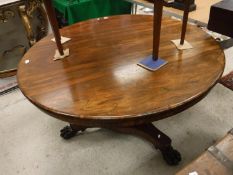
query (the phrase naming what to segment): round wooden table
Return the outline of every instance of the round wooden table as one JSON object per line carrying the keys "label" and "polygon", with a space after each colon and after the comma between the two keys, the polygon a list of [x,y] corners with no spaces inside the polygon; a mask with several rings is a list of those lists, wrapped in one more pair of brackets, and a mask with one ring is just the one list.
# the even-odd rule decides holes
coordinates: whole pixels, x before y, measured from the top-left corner
{"label": "round wooden table", "polygon": [[62,137],[68,139],[90,127],[100,127],[140,136],[151,142],[162,154],[167,163],[175,166],[181,159],[180,153],[172,148],[170,138],[153,126],[151,122],[172,116],[188,108],[204,98],[222,75],[225,63],[224,54],[219,45],[213,39],[200,29],[195,26],[188,25],[186,40],[193,45],[193,49],[182,51],[178,51],[171,41],[180,37],[181,22],[167,18],[163,19],[161,35],[160,57],[168,61],[167,65],[154,72],[149,71],[136,64],[152,53],[152,35],[153,17],[140,15],[124,15],[86,21],[61,29],[61,35],[72,38],[70,42],[64,44],[64,48],[70,48],[70,56],[62,60],[53,61],[56,45],[51,41],[52,35],[47,36],[30,49],[19,64],[18,71],[18,80],[20,89],[29,100],[40,109],[52,116],[71,124],[60,131]]}

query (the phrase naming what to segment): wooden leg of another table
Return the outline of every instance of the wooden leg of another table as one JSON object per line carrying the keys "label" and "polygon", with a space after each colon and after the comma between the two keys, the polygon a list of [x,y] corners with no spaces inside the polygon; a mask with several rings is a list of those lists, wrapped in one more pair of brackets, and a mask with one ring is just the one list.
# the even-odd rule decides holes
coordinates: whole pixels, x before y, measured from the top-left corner
{"label": "wooden leg of another table", "polygon": [[151,123],[147,124],[138,125],[133,127],[117,128],[109,128],[112,130],[123,133],[128,134],[130,134],[141,137],[147,140],[152,143],[155,147],[155,148],[160,150],[162,154],[165,161],[170,165],[178,165],[178,164],[181,160],[181,156],[179,152],[173,149],[173,148],[171,145],[171,139],[166,135],[158,129]]}
{"label": "wooden leg of another table", "polygon": [[77,136],[75,135],[79,132],[83,132],[87,129],[86,127],[78,126],[73,124],[69,124],[71,125],[67,126],[60,130],[60,136],[63,138],[67,140],[73,138],[71,137]]}

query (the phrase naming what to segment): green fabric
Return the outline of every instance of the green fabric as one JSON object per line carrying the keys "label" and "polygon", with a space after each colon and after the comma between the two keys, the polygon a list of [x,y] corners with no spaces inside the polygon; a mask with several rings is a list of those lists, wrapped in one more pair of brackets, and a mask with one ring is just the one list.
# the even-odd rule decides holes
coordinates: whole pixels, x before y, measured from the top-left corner
{"label": "green fabric", "polygon": [[127,2],[123,0],[53,0],[53,5],[59,12],[63,14],[64,18],[67,20],[69,25],[77,22],[93,18],[108,16],[123,14],[130,14],[131,12],[131,3]]}

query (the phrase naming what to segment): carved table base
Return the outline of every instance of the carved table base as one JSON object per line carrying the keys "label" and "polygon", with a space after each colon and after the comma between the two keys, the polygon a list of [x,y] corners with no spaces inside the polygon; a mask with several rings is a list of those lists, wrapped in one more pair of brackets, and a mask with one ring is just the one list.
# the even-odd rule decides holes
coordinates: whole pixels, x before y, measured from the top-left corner
{"label": "carved table base", "polygon": [[[106,128],[108,129],[119,132],[127,134],[130,134],[141,137],[141,138],[145,139],[150,142],[155,146],[155,148],[160,150],[162,154],[165,161],[170,165],[178,165],[178,164],[181,160],[181,156],[179,152],[173,149],[171,145],[171,140],[168,136],[163,133],[158,129],[151,123],[147,124],[144,124],[130,127],[114,128]],[[61,132],[61,137],[65,139],[69,139],[75,136],[77,133],[85,131],[88,128],[79,126],[72,124],[69,125],[71,126],[67,126],[63,128],[60,132]]]}
{"label": "carved table base", "polygon": [[67,140],[75,136],[77,136],[75,135],[79,132],[83,132],[88,128],[78,126],[76,125],[70,124],[70,126],[67,126],[60,130],[60,136],[65,139]]}

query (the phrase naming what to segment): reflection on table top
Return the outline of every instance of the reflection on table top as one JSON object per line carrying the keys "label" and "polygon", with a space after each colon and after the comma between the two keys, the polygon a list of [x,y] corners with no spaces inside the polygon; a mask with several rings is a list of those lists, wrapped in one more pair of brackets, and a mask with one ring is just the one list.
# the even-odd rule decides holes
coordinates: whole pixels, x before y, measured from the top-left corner
{"label": "reflection on table top", "polygon": [[39,42],[26,53],[19,66],[18,73],[18,77],[19,85],[23,93],[35,104],[40,108],[50,112],[64,116],[71,119],[95,119],[101,122],[107,120],[131,118],[132,119],[139,119],[155,114],[152,116],[155,121],[161,118],[155,115],[166,111],[173,110],[194,100],[206,93],[213,87],[220,77],[223,71],[225,62],[224,55],[217,42],[196,26],[188,26],[186,39],[193,45],[194,49],[179,52],[170,40],[180,38],[180,33],[181,25],[180,21],[172,20],[167,18],[163,20],[161,38],[160,57],[168,61],[168,64],[154,73],[137,66],[137,63],[152,53],[152,36],[153,16],[144,15],[122,15],[98,20],[96,19],[78,23],[62,29],[62,35],[73,39],[63,46],[70,49],[70,56],[64,60],[58,61],[52,61],[56,47],[49,36]]}

